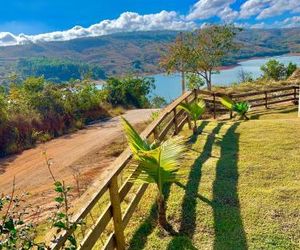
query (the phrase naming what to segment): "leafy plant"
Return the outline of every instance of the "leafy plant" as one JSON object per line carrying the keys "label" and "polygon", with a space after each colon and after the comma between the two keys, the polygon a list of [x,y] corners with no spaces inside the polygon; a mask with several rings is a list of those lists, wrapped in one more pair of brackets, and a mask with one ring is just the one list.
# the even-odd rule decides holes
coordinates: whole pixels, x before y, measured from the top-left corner
{"label": "leafy plant", "polygon": [[5,249],[19,249],[26,250],[34,248],[40,250],[46,249],[46,245],[43,243],[36,243],[34,239],[35,239],[36,235],[36,226],[33,221],[29,222],[25,222],[24,217],[28,213],[31,208],[30,206],[22,206],[22,202],[24,201],[24,196],[15,196],[15,180],[14,178],[13,185],[11,195],[6,196],[2,195],[0,197],[0,216],[1,214],[0,223],[0,250]]}
{"label": "leafy plant", "polygon": [[161,227],[169,231],[170,227],[167,221],[166,214],[166,204],[163,192],[163,190],[166,184],[175,182],[179,180],[181,176],[179,173],[181,160],[184,156],[187,149],[185,141],[180,137],[174,137],[161,143],[160,145],[156,144],[150,144],[146,141],[142,139],[130,124],[130,123],[123,118],[123,125],[127,138],[129,146],[134,156],[138,163],[137,170],[133,172],[132,181],[136,181],[136,179],[146,183],[152,183],[156,185],[158,193],[157,197],[158,213],[158,222]]}
{"label": "leafy plant", "polygon": [[179,107],[185,110],[189,115],[193,121],[194,122],[193,133],[196,134],[197,132],[197,121],[201,115],[205,112],[205,102],[202,100],[198,101],[195,101],[191,103],[183,103],[179,105]]}
{"label": "leafy plant", "polygon": [[249,111],[251,106],[250,105],[248,102],[235,102],[227,96],[222,96],[220,102],[221,100],[221,104],[228,109],[235,112],[239,114],[241,118],[248,120],[250,120],[249,119],[246,114],[247,114],[248,110]]}
{"label": "leafy plant", "polygon": [[[70,217],[69,208],[70,208],[68,198],[70,190],[71,192],[71,187],[65,185],[64,181],[60,181],[56,180],[51,168],[51,159],[48,158],[46,151],[43,152],[43,153],[48,170],[54,182],[54,189],[57,195],[54,199],[56,203],[56,208],[55,217],[51,218],[53,227],[56,228],[56,234],[59,234],[62,230],[69,231],[76,228],[82,222],[76,223],[70,221]],[[67,239],[67,244],[62,248],[65,250],[73,250],[77,249],[77,243],[76,239],[74,235],[69,235]],[[57,241],[56,240],[56,236],[54,236],[53,242]]]}
{"label": "leafy plant", "polygon": [[[75,229],[78,225],[78,223],[74,223],[70,222],[69,206],[68,199],[68,193],[70,192],[71,188],[72,187],[66,186],[64,182],[56,181],[54,184],[57,195],[55,198],[57,210],[53,219],[53,227],[57,229],[56,232],[58,234],[63,230],[69,231],[70,230]],[[67,239],[68,241],[68,245],[63,247],[66,250],[73,250],[77,249],[77,243],[76,239],[74,235],[69,235]]]}

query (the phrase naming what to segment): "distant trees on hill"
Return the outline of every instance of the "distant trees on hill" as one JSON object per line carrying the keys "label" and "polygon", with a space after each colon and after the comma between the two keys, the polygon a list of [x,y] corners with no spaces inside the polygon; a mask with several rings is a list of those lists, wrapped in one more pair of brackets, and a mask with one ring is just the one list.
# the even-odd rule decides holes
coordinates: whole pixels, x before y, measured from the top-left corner
{"label": "distant trees on hill", "polygon": [[24,78],[30,76],[44,76],[44,78],[50,81],[57,82],[64,82],[77,79],[82,79],[88,74],[90,78],[97,80],[98,79],[105,79],[106,75],[104,71],[98,66],[85,63],[77,63],[67,60],[58,59],[42,57],[36,57],[38,58],[20,59],[17,64],[17,72]]}

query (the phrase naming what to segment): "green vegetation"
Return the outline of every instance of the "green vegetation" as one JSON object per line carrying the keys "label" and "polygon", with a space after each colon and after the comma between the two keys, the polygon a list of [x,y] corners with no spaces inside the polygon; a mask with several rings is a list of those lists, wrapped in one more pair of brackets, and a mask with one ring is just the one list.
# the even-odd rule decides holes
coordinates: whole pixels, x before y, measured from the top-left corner
{"label": "green vegetation", "polygon": [[[217,67],[221,66],[224,59],[231,52],[239,48],[234,40],[238,29],[231,25],[209,25],[205,27],[193,32],[180,33],[174,42],[170,44],[168,49],[161,59],[161,66],[169,73],[177,71],[181,73],[182,83],[182,92],[185,93],[185,80],[186,74],[193,74],[204,79],[208,90],[212,89],[211,75],[218,72]],[[195,76],[192,80],[196,80]],[[196,81],[191,81],[195,83]]]}
{"label": "green vegetation", "polygon": [[[15,181],[14,177],[11,194],[4,196],[3,193],[0,197],[0,249],[6,250],[15,249],[30,250],[28,249],[45,250],[51,248],[44,242],[37,241],[39,221],[37,219],[39,213],[38,208],[34,209],[32,205],[22,205],[28,195],[27,193],[16,196]],[[51,228],[56,229],[56,234],[59,234],[63,230],[69,230],[76,227],[81,223],[73,223],[70,221],[71,215],[69,211],[70,207],[69,202],[71,187],[65,185],[64,181],[58,181],[53,174],[51,167],[51,163],[47,156],[46,152],[44,152],[47,167],[49,171],[50,175],[54,182],[54,190],[56,193],[54,200],[56,204],[56,210],[53,215],[49,217],[51,224]],[[73,250],[77,249],[77,242],[75,236],[69,235],[67,238],[67,243],[61,248],[65,250]],[[28,220],[28,214],[34,217]],[[52,241],[56,241],[56,235],[54,235]]]}
{"label": "green vegetation", "polygon": [[141,77],[133,77],[129,76],[124,78],[116,78],[112,77],[108,78],[106,84],[102,87],[107,94],[107,101],[114,106],[119,105],[130,107],[135,107],[140,108],[145,107],[149,107],[150,103],[147,97],[150,93],[151,90],[155,87],[153,78]]}
{"label": "green vegetation", "polygon": [[205,102],[202,100],[198,101],[195,101],[191,103],[183,103],[179,105],[179,107],[185,110],[191,118],[192,119],[194,123],[193,132],[195,135],[197,132],[197,120],[204,114],[205,110]]}
{"label": "green vegetation", "polygon": [[226,108],[231,111],[233,111],[239,114],[242,119],[244,119],[249,120],[249,119],[246,114],[250,109],[250,104],[247,102],[236,102],[229,98],[230,97],[224,96],[220,99],[221,104]]}
{"label": "green vegetation", "polygon": [[271,79],[276,81],[288,79],[287,78],[296,70],[297,66],[297,65],[290,62],[285,68],[285,65],[274,59],[270,59],[266,64],[261,66],[261,70],[263,73],[263,78],[267,79]]}
{"label": "green vegetation", "polygon": [[46,80],[42,77],[30,77],[19,83],[12,83],[8,91],[0,90],[0,157],[9,154],[16,153],[33,146],[38,142],[44,142],[50,139],[75,130],[80,129],[89,122],[114,115],[119,115],[122,109],[118,106],[143,108],[149,106],[150,102],[147,97],[153,82],[149,79],[139,78],[109,79],[108,84],[104,89],[98,89],[96,85],[92,83],[93,81],[87,79],[80,82],[61,84],[54,84]]}
{"label": "green vegetation", "polygon": [[[300,137],[300,124],[297,118],[297,108],[293,106],[279,109],[252,112],[249,121],[245,122],[217,121],[202,121],[198,123],[204,133],[190,138],[190,143],[192,148],[190,157],[185,159],[181,167],[182,171],[186,171],[188,175],[177,183],[165,188],[164,193],[168,206],[167,213],[167,219],[178,233],[177,235],[166,234],[156,227],[157,209],[155,202],[155,187],[150,186],[143,197],[137,210],[126,229],[126,236],[129,240],[128,249],[248,249],[298,249],[300,242],[299,228],[300,208],[299,166],[298,141],[294,139]],[[191,133],[186,129],[181,134],[189,138]]]}
{"label": "green vegetation", "polygon": [[163,191],[167,184],[173,183],[180,180],[179,169],[180,171],[180,160],[184,159],[187,148],[186,142],[180,137],[173,137],[159,144],[154,143],[150,145],[147,141],[143,140],[130,124],[123,117],[123,125],[127,138],[129,146],[134,156],[138,163],[137,169],[133,168],[133,176],[131,181],[141,180],[142,182],[155,184],[157,188],[158,222],[161,227],[169,231],[173,228],[168,224],[166,216],[166,203]]}
{"label": "green vegetation", "polygon": [[92,79],[105,79],[106,77],[105,72],[98,66],[85,63],[76,63],[69,60],[57,59],[41,57],[36,58],[20,59],[17,64],[16,70],[21,77],[24,78],[31,76],[38,76],[36,77],[44,76],[45,79],[54,82],[64,82],[77,79],[82,80],[87,74]]}

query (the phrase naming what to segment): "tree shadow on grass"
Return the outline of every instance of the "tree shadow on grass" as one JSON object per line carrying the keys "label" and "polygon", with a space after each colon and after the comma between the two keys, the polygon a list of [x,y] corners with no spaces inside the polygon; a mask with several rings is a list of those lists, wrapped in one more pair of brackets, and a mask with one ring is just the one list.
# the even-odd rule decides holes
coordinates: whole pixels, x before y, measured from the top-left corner
{"label": "tree shadow on grass", "polygon": [[[157,225],[157,205],[153,204],[151,208],[149,216],[147,217],[134,234],[131,239],[129,243],[129,249],[137,249],[137,250],[141,249],[145,247],[147,241],[147,237],[152,233],[154,229]],[[192,144],[196,142],[199,135],[207,125],[210,122],[206,121],[202,121],[197,131],[199,132],[195,135],[192,135],[189,140],[189,144],[190,142]],[[184,237],[178,237],[178,240],[177,237],[174,243],[176,247],[178,241],[180,244],[184,244],[184,246],[188,246],[190,241],[188,238]],[[167,185],[164,191],[164,195],[167,203],[168,196],[169,197],[171,185]]]}
{"label": "tree shadow on grass", "polygon": [[240,211],[240,206],[237,187],[238,183],[238,163],[239,141],[239,135],[235,133],[239,123],[236,123],[230,127],[220,143],[221,149],[221,156],[216,167],[216,177],[213,186],[213,198],[212,202],[214,221],[214,228],[215,232],[214,247],[215,250],[243,249],[247,249],[247,242]]}
{"label": "tree shadow on grass", "polygon": [[[201,154],[195,161],[191,169],[186,186],[184,187],[185,193],[183,200],[182,207],[182,215],[180,229],[180,236],[174,237],[169,244],[167,249],[196,249],[193,245],[191,239],[195,232],[196,226],[196,210],[198,195],[198,191],[201,179],[202,171],[202,167],[205,162],[211,157],[212,149],[215,142],[215,135],[218,134],[223,124],[219,122],[208,137]],[[177,184],[181,187],[180,183]],[[183,248],[180,246],[184,246]]]}
{"label": "tree shadow on grass", "polygon": [[[128,249],[134,249],[139,250],[144,248],[145,246],[147,241],[147,237],[152,233],[154,229],[157,225],[158,212],[157,209],[157,203],[153,204],[150,210],[150,214],[148,216],[139,227],[135,232],[130,241]],[[163,191],[166,202],[167,202],[170,192],[171,185],[169,184],[167,185],[166,185]]]}
{"label": "tree shadow on grass", "polygon": [[192,144],[194,144],[196,142],[199,135],[202,134],[204,129],[209,123],[208,121],[202,121],[200,125],[197,129],[197,133],[196,134],[192,134],[189,139],[189,143]]}

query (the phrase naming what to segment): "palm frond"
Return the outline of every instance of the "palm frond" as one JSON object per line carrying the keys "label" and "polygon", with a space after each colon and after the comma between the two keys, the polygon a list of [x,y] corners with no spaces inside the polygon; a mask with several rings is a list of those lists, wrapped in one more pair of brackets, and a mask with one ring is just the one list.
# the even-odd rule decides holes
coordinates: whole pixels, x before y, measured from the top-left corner
{"label": "palm frond", "polygon": [[235,104],[235,102],[229,98],[230,97],[224,95],[224,96],[221,97],[220,101],[223,106],[230,110],[233,110],[233,108]]}
{"label": "palm frond", "polygon": [[235,103],[234,107],[233,108],[234,111],[241,115],[246,114],[250,109],[250,104],[247,102],[238,102],[240,103]]}
{"label": "palm frond", "polygon": [[205,102],[202,100],[201,100],[197,102],[187,103],[183,103],[179,105],[179,107],[186,111],[191,117],[193,120],[197,120],[205,111]]}
{"label": "palm frond", "polygon": [[137,155],[137,153],[141,150],[146,151],[151,149],[151,146],[147,141],[140,137],[140,136],[137,132],[127,120],[123,117],[121,117],[122,124],[126,135],[129,146],[133,154]]}
{"label": "palm frond", "polygon": [[184,157],[187,150],[187,145],[185,140],[181,137],[174,137],[162,143],[158,148],[148,151],[141,151],[138,153],[140,161],[138,168],[141,174],[138,177],[138,179],[148,182],[157,184],[159,188],[162,188],[163,184],[169,182],[173,182],[177,181],[179,177],[178,173],[180,169],[180,163],[182,158]]}

